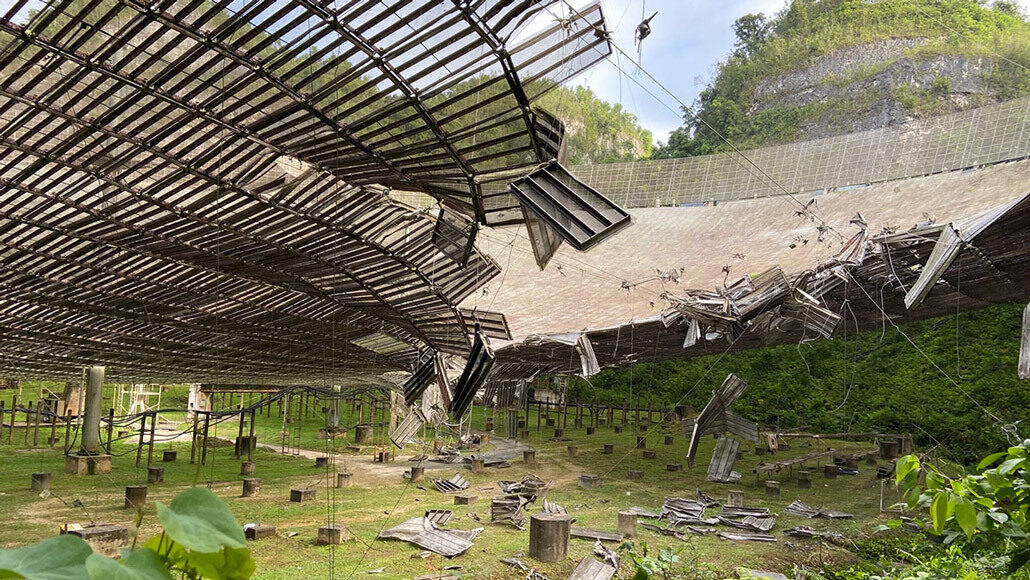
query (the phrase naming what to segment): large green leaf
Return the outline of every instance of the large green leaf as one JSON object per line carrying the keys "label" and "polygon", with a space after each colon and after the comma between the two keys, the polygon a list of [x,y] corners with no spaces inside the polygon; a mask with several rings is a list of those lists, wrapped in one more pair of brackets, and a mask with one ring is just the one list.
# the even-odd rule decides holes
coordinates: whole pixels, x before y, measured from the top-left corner
{"label": "large green leaf", "polygon": [[225,547],[222,551],[215,553],[191,553],[187,561],[187,566],[194,568],[201,577],[211,580],[248,580],[255,571],[256,565],[250,554],[249,549],[245,548],[233,549]]}
{"label": "large green leaf", "polygon": [[1018,469],[1022,468],[1026,462],[1026,458],[1016,457],[1005,461],[998,467],[998,472],[1003,475],[1007,475],[1014,472]]}
{"label": "large green leaf", "polygon": [[977,527],[977,514],[974,504],[964,497],[958,497],[955,502],[954,514],[956,521],[968,538],[971,538]]}
{"label": "large green leaf", "polygon": [[89,580],[85,565],[87,558],[92,554],[92,550],[86,542],[77,536],[71,535],[59,535],[25,547],[0,551],[0,577],[21,577],[30,580]]}
{"label": "large green leaf", "polygon": [[156,504],[158,517],[168,537],[192,551],[206,553],[219,552],[222,547],[241,548],[246,546],[244,532],[226,504],[207,488],[195,487],[180,492],[167,507],[160,502]]}
{"label": "large green leaf", "polygon": [[129,552],[121,561],[116,561],[101,555],[96,554],[90,555],[85,564],[90,580],[171,580],[171,574],[165,567],[157,554],[146,547]]}
{"label": "large green leaf", "polygon": [[165,563],[167,567],[173,568],[185,562],[188,555],[187,551],[179,544],[162,534],[153,537],[145,542],[142,547],[149,549],[156,553]]}
{"label": "large green leaf", "polygon": [[931,505],[930,511],[932,519],[933,528],[936,533],[941,533],[949,514],[949,498],[947,493],[940,492],[935,495]]}
{"label": "large green leaf", "polygon": [[1008,456],[1008,452],[997,452],[986,457],[979,463],[977,467],[978,471],[982,471],[999,460],[1003,458]]}
{"label": "large green leaf", "polygon": [[898,459],[895,469],[896,477],[896,482],[900,484],[904,481],[908,474],[920,467],[918,458],[914,455],[907,455]]}

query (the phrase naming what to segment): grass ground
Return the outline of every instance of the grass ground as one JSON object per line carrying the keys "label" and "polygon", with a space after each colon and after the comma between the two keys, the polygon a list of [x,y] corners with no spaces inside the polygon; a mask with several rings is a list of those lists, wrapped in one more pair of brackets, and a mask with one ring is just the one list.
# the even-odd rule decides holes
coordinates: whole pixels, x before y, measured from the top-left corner
{"label": "grass ground", "polygon": [[[258,566],[257,579],[327,578],[331,567],[330,548],[314,545],[317,528],[326,522],[335,502],[335,519],[349,528],[353,538],[332,551],[336,578],[351,578],[383,567],[379,578],[410,578],[452,565],[463,566],[455,573],[467,578],[514,578],[526,576],[506,569],[499,559],[518,557],[553,579],[566,578],[580,559],[592,552],[592,542],[572,538],[568,561],[542,565],[525,556],[529,534],[507,525],[473,522],[470,512],[489,520],[489,496],[498,493],[497,480],[517,480],[530,471],[553,483],[547,498],[566,506],[579,526],[615,531],[617,510],[635,505],[658,511],[665,497],[692,497],[698,489],[722,499],[730,488],[744,490],[747,506],[768,507],[776,513],[795,499],[856,514],[854,521],[811,520],[781,515],[776,524],[777,543],[730,542],[709,536],[681,540],[641,530],[637,543],[645,542],[651,551],[666,546],[680,551],[685,578],[726,578],[739,566],[789,572],[795,566],[808,568],[849,563],[857,558],[844,547],[786,536],[781,531],[800,524],[838,531],[852,538],[866,536],[871,527],[885,518],[878,513],[879,484],[871,467],[863,467],[860,475],[826,480],[814,469],[812,490],[799,490],[793,477],[778,475],[784,486],[780,498],[767,498],[750,470],[761,459],[749,451],[735,468],[746,475],[741,482],[728,486],[703,481],[714,440],[707,437],[701,444],[696,467],[675,473],[666,472],[666,463],[683,463],[687,444],[675,425],[653,425],[647,430],[648,448],[657,451],[657,460],[646,460],[633,447],[640,430],[630,425],[617,435],[609,425],[589,437],[581,427],[565,430],[579,448],[578,458],[566,457],[566,442],[550,441],[546,426],[538,432],[532,415],[530,444],[536,448],[539,466],[529,468],[516,459],[508,469],[489,469],[482,474],[465,473],[481,500],[472,506],[453,506],[451,496],[438,493],[427,480],[424,491],[396,475],[378,476],[369,461],[354,459],[347,465],[355,474],[355,487],[336,490],[326,488],[325,475],[310,458],[295,458],[259,448],[255,458],[262,487],[260,498],[240,498],[239,462],[230,446],[214,446],[203,469],[188,463],[189,442],[157,445],[155,459],[163,449],[179,449],[179,462],[166,464],[165,483],[151,485],[140,528],[142,539],[157,531],[154,501],[168,502],[180,490],[193,484],[208,485],[228,502],[241,523],[254,522],[277,525],[279,536],[250,544]],[[61,523],[99,521],[134,525],[135,513],[122,509],[124,486],[146,481],[145,468],[136,469],[133,447],[116,443],[112,473],[86,478],[63,474],[61,446],[32,450],[17,445],[24,438],[16,433],[14,445],[0,444],[5,469],[0,470],[0,546],[11,548],[56,534]],[[434,508],[455,510],[453,529],[486,528],[470,551],[451,560],[436,556],[420,558],[420,549],[403,542],[373,540],[380,530]],[[28,491],[31,472],[52,471],[52,496],[44,499]],[[314,485],[319,487],[316,501],[299,505],[288,501],[289,488]],[[576,480],[582,472],[603,475],[604,487],[596,490],[580,490]],[[868,443],[823,442],[846,452],[872,448]],[[800,445],[776,455],[776,459],[811,452],[812,448]],[[322,419],[312,415],[302,427],[315,435]],[[459,468],[427,471],[427,478],[448,477]],[[235,424],[221,424],[218,435],[235,437]],[[260,419],[263,441],[276,418]],[[627,469],[644,470],[643,480],[628,480]],[[615,444],[614,455],[602,455],[604,443]],[[674,436],[674,445],[663,445],[666,433]],[[474,424],[484,421],[480,410],[476,412]]]}

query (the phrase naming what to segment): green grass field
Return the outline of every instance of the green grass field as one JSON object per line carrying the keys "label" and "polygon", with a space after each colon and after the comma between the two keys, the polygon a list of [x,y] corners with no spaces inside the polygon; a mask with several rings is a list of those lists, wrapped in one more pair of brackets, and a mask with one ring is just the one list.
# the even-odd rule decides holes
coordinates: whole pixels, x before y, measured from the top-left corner
{"label": "green grass field", "polygon": [[[482,474],[472,474],[458,466],[426,471],[428,480],[461,471],[473,482],[470,491],[481,498],[472,506],[453,506],[452,497],[438,492],[426,480],[423,490],[403,479],[395,465],[389,475],[380,474],[368,458],[340,454],[340,462],[356,475],[354,488],[328,489],[325,471],[316,468],[311,458],[284,456],[262,448],[254,455],[263,490],[258,498],[241,498],[240,464],[228,442],[212,443],[207,466],[189,465],[189,441],[155,445],[155,463],[166,467],[164,483],[151,485],[139,532],[143,540],[157,530],[154,501],[168,502],[178,490],[191,485],[208,485],[229,503],[241,523],[276,524],[279,536],[250,544],[258,566],[257,579],[328,578],[331,549],[314,544],[317,528],[333,516],[350,529],[353,538],[333,550],[335,577],[365,576],[370,570],[385,569],[377,578],[411,578],[457,564],[463,568],[453,573],[466,578],[513,578],[526,576],[507,569],[499,559],[517,557],[553,579],[566,578],[581,558],[591,553],[593,542],[572,538],[567,561],[543,565],[527,557],[529,532],[503,524],[478,523],[468,515],[473,512],[488,521],[490,496],[498,494],[497,480],[517,480],[530,471],[552,483],[546,497],[567,507],[579,526],[615,531],[617,510],[637,505],[658,512],[665,497],[693,497],[698,489],[721,500],[729,488],[744,490],[746,505],[779,511],[795,499],[856,514],[854,521],[811,520],[781,515],[774,530],[778,543],[730,542],[710,535],[682,540],[641,530],[637,539],[653,550],[667,546],[681,551],[682,577],[725,578],[740,566],[789,572],[796,566],[812,569],[826,565],[841,566],[858,559],[844,547],[786,536],[781,531],[799,524],[838,531],[855,540],[868,536],[872,527],[886,519],[878,510],[880,484],[872,467],[861,466],[861,474],[824,481],[820,469],[812,469],[813,488],[799,491],[795,475],[781,474],[775,478],[783,483],[781,498],[768,498],[750,470],[760,461],[751,447],[735,468],[745,475],[739,483],[726,486],[703,481],[714,442],[709,436],[702,442],[696,467],[671,474],[665,464],[684,462],[687,443],[676,425],[651,425],[647,431],[649,449],[656,450],[657,460],[645,460],[633,446],[640,429],[630,424],[618,435],[610,425],[587,437],[583,428],[568,428],[566,433],[580,449],[577,458],[566,457],[567,442],[550,441],[551,429],[538,429],[532,415],[530,444],[537,449],[538,465],[529,469],[517,458],[507,469],[489,468]],[[63,474],[62,443],[53,448],[23,449],[20,429],[12,445],[0,444],[6,467],[0,471],[0,516],[6,524],[0,528],[0,547],[14,547],[55,535],[63,523],[113,522],[134,526],[136,513],[122,509],[125,485],[146,482],[145,464],[137,470],[133,445],[116,443],[112,473],[88,477]],[[456,517],[449,526],[457,529],[486,528],[469,552],[450,560],[437,556],[420,558],[421,549],[403,542],[374,540],[380,530],[433,509],[454,509]],[[53,473],[52,495],[45,499],[29,491],[30,473],[47,470]],[[305,448],[324,449],[316,434],[324,419],[316,413],[303,422]],[[274,416],[258,420],[259,441],[275,444],[282,421]],[[300,505],[288,501],[290,487],[318,486],[317,499]],[[583,473],[603,475],[604,486],[596,490],[579,489],[576,478]],[[871,443],[822,442],[848,452],[872,449]],[[235,438],[237,425],[232,421],[221,424],[211,435]],[[814,448],[799,444],[774,456],[778,459],[811,452]],[[178,449],[177,463],[159,464],[163,449]],[[643,480],[628,480],[628,469],[644,470]],[[602,455],[604,443],[615,444],[615,454]],[[666,433],[675,436],[673,445],[662,444]],[[476,411],[474,424],[483,422],[482,410]],[[335,444],[342,452],[346,443],[338,439]],[[530,511],[540,510],[539,500]]]}

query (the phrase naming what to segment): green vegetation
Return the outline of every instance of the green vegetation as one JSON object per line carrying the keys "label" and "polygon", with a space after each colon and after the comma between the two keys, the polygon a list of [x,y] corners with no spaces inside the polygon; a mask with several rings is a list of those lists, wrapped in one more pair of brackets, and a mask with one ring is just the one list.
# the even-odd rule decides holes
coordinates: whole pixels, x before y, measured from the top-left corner
{"label": "green vegetation", "polygon": [[553,114],[565,123],[569,165],[630,161],[650,157],[652,150],[652,137],[650,131],[640,127],[635,116],[623,110],[620,104],[610,104],[600,99],[588,88],[580,86],[568,87],[559,87],[544,95],[539,102],[540,107]]}
{"label": "green vegetation", "polygon": [[[814,58],[842,48],[889,38],[919,38],[927,40],[907,51],[904,56],[921,62],[942,54],[987,59],[993,63],[985,80],[994,98],[1002,100],[1030,93],[1030,25],[1010,2],[996,2],[991,8],[973,0],[884,0],[876,3],[863,0],[792,0],[785,9],[770,19],[761,14],[747,14],[733,25],[737,38],[736,51],[720,64],[713,84],[701,93],[695,106],[698,116],[685,115],[685,125],[672,133],[668,143],[658,145],[653,157],[662,158],[709,154],[730,149],[722,137],[742,148],[790,142],[802,137],[801,126],[829,112],[842,117],[868,111],[867,102],[837,102],[831,108],[822,103],[801,106],[777,105],[756,109],[755,92],[761,82],[808,66]],[[935,80],[930,87],[901,102],[909,113],[930,115],[945,111],[951,84]],[[868,79],[890,62],[861,71]],[[846,126],[830,124],[841,132],[846,132]],[[851,82],[861,80],[861,75],[847,80]],[[823,79],[838,84],[841,79]]]}
{"label": "green vegetation", "polygon": [[[855,542],[856,552],[862,556],[863,561],[818,577],[845,580],[942,580],[958,578],[972,580],[1003,578],[1011,580],[1030,578],[1030,523],[1027,518],[1030,507],[1030,457],[1030,439],[1003,451],[992,454],[981,461],[975,474],[949,476],[940,468],[913,455],[900,458],[897,463],[895,478],[905,498],[909,514],[916,517],[907,527],[902,519],[894,519],[874,528],[874,536]],[[906,527],[917,530],[915,534],[899,533]],[[930,521],[924,522],[921,517],[928,512]]]}
{"label": "green vegetation", "polygon": [[943,456],[967,464],[1006,444],[1005,435],[985,409],[1009,423],[1026,417],[1030,408],[1030,393],[1016,375],[1022,307],[1016,304],[995,306],[957,315],[902,325],[902,330],[937,364],[958,383],[957,388],[893,327],[855,334],[852,328],[846,336],[798,345],[786,345],[721,355],[722,344],[712,345],[708,355],[687,360],[640,364],[620,369],[606,370],[587,381],[576,379],[569,383],[573,398],[585,402],[620,405],[631,401],[654,406],[675,404],[678,400],[699,410],[707,401],[712,391],[731,371],[747,381],[750,387],[733,408],[744,417],[781,430],[806,430],[814,432],[875,431],[912,433],[918,446],[937,446]]}
{"label": "green vegetation", "polygon": [[1008,572],[1013,573],[1030,563],[1030,448],[1030,438],[1004,451],[992,454],[983,459],[978,466],[980,473],[961,477],[950,477],[931,464],[922,464],[917,456],[910,455],[899,459],[896,472],[897,482],[902,485],[909,508],[929,507],[932,531],[943,536],[945,544],[954,544],[971,553],[988,553],[1009,557]]}
{"label": "green vegetation", "polygon": [[[189,580],[248,580],[254,572],[255,564],[246,543],[244,531],[225,502],[207,488],[193,487],[180,492],[167,507],[159,501],[156,506],[161,532],[138,547],[138,534],[130,548],[123,550],[118,561],[94,552],[86,541],[76,535],[58,535],[27,546],[0,551],[0,576],[41,580],[171,580],[173,576]],[[140,509],[137,526],[144,516]]]}

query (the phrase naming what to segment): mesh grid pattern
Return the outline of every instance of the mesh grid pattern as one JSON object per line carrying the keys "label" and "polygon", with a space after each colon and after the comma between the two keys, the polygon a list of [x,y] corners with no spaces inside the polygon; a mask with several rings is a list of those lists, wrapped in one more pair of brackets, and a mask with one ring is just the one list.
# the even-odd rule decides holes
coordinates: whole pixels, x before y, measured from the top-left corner
{"label": "mesh grid pattern", "polygon": [[743,152],[770,177],[768,178],[735,153],[663,160],[577,166],[570,168],[575,175],[623,207],[670,206],[756,198],[783,194],[776,182],[790,193],[809,192],[860,185],[962,169],[1030,157],[1030,96],[981,108],[892,127],[785,145],[761,148]]}

